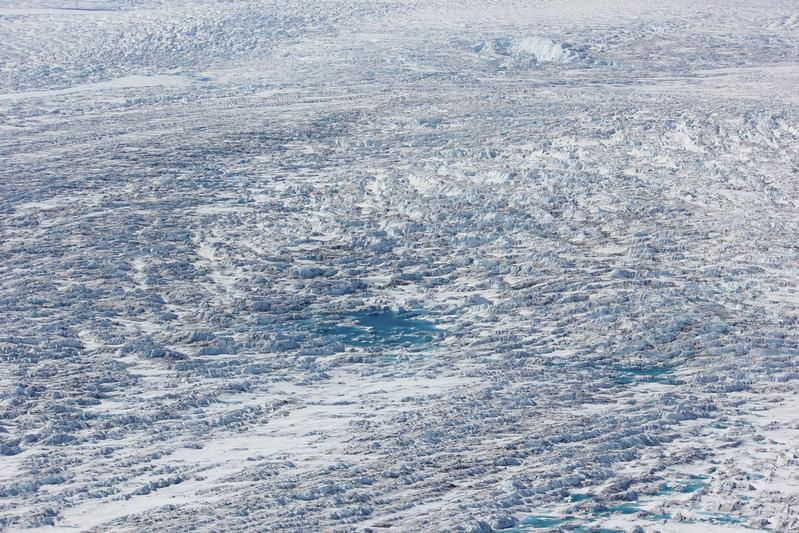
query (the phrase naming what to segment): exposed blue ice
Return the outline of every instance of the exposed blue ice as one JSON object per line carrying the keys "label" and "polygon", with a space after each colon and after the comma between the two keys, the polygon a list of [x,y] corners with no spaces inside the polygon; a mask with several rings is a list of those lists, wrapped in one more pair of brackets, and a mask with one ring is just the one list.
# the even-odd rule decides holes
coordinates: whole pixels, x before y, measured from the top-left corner
{"label": "exposed blue ice", "polygon": [[625,533],[623,529],[617,529],[602,527],[579,526],[569,531],[572,533]]}
{"label": "exposed blue ice", "polygon": [[568,518],[563,518],[543,516],[535,516],[525,519],[523,522],[524,525],[533,528],[548,528],[557,526],[562,524],[568,521]]}
{"label": "exposed blue ice", "polygon": [[336,340],[350,346],[369,347],[390,347],[404,345],[421,345],[431,342],[441,334],[441,330],[431,321],[419,318],[420,314],[409,312],[398,312],[391,310],[370,310],[347,313],[330,320],[326,319],[315,324],[316,333]]}
{"label": "exposed blue ice", "polygon": [[689,494],[697,491],[707,486],[707,476],[693,475],[684,481],[675,485],[663,484],[660,488],[654,495],[657,496],[663,496],[678,493]]}
{"label": "exposed blue ice", "polygon": [[[532,529],[538,529],[553,528],[564,524],[573,519],[569,517],[562,517],[543,515],[534,515],[528,517],[521,521],[520,526],[514,530],[520,531],[524,531]],[[514,531],[513,529],[509,531]]]}
{"label": "exposed blue ice", "polygon": [[634,514],[642,511],[640,508],[632,504],[621,504],[602,509],[594,513],[598,515],[621,514]]}

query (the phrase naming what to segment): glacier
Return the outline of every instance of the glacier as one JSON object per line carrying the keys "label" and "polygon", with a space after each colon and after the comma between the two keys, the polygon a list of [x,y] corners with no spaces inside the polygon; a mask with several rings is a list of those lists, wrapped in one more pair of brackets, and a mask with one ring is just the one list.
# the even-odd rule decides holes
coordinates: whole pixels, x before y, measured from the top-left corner
{"label": "glacier", "polygon": [[0,531],[214,531],[693,532],[799,531],[799,6],[790,0],[493,0],[0,0]]}

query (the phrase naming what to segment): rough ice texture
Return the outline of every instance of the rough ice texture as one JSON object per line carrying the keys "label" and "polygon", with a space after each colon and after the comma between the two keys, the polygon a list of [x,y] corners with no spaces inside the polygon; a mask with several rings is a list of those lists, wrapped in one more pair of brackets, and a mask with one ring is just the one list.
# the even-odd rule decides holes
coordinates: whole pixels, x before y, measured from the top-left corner
{"label": "rough ice texture", "polygon": [[799,531],[799,374],[798,49],[799,13],[794,1],[517,1],[78,0],[68,3],[0,0],[0,529],[135,531],[484,531],[511,529],[710,531]]}
{"label": "rough ice texture", "polygon": [[537,37],[524,37],[513,42],[509,49],[512,54],[517,57],[524,57],[531,56],[541,63],[571,63],[577,59],[577,55],[573,52],[565,48],[560,44],[548,39]]}

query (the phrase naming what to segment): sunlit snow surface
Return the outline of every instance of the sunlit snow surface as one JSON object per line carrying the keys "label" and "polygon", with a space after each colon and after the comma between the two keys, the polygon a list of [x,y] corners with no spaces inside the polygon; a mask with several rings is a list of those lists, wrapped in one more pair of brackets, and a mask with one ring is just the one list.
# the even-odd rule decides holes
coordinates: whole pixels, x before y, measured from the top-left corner
{"label": "sunlit snow surface", "polygon": [[245,0],[0,0],[0,530],[207,531],[628,531],[634,527],[665,532],[799,531],[799,208],[799,4],[788,0],[709,1]]}

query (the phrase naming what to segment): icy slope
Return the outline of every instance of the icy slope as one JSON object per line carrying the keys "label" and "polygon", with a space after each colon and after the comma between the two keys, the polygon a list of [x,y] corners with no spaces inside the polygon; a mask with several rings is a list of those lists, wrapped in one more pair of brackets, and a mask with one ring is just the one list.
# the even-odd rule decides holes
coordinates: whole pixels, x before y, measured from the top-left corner
{"label": "icy slope", "polygon": [[[421,531],[612,530],[707,531],[796,530],[799,362],[797,267],[799,136],[796,8],[792,2],[733,3],[691,2],[462,2],[341,2],[169,1],[0,4],[0,458],[0,528],[17,530],[188,531]],[[536,61],[516,60],[514,45]]]}
{"label": "icy slope", "polygon": [[517,57],[522,57],[533,56],[538,63],[571,63],[577,59],[577,55],[560,44],[548,39],[537,37],[527,37],[516,40],[511,46],[510,49],[511,54]]}

